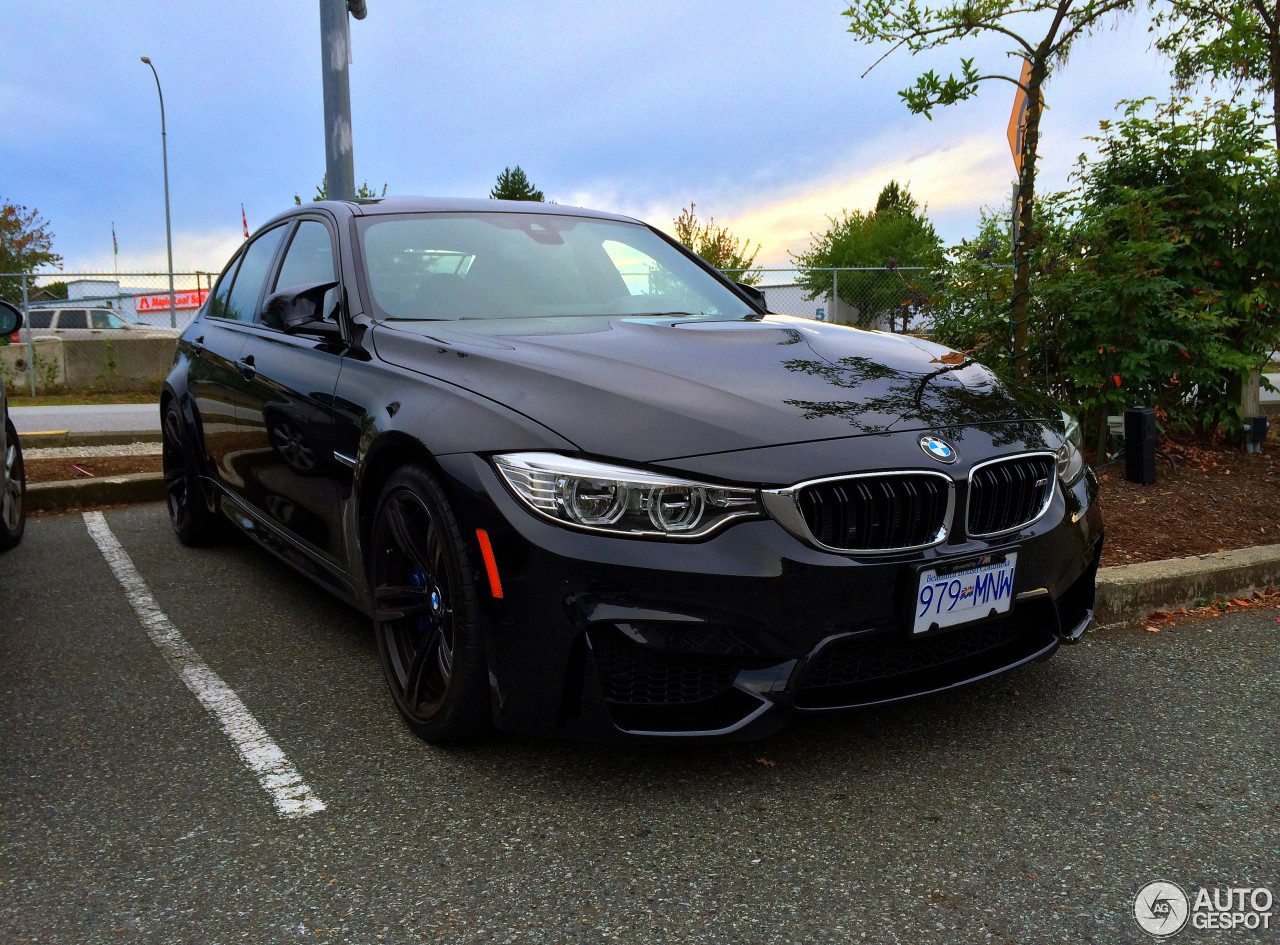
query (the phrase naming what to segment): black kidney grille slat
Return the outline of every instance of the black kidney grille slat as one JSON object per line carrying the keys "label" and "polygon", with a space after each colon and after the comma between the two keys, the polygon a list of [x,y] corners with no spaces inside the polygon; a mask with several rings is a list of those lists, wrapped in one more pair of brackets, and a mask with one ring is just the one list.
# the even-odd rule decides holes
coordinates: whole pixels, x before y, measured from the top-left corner
{"label": "black kidney grille slat", "polygon": [[813,536],[824,545],[850,551],[884,551],[930,544],[935,540],[945,523],[948,494],[948,482],[937,476],[909,473],[855,478],[808,486],[799,493],[800,510]]}
{"label": "black kidney grille slat", "polygon": [[1015,530],[1028,524],[1039,516],[1048,501],[1054,482],[1055,460],[1048,456],[1023,456],[985,466],[975,471],[971,476],[968,492],[967,530],[969,535],[990,535]]}

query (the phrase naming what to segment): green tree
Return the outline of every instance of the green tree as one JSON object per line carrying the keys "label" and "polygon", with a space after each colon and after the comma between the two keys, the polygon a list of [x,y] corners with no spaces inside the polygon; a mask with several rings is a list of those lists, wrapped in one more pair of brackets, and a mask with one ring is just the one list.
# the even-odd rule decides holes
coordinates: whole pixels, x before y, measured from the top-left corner
{"label": "green tree", "polygon": [[[1019,70],[1016,74],[984,73],[974,66],[974,58],[962,59],[960,73],[941,78],[931,69],[919,76],[914,85],[898,93],[911,112],[931,117],[932,109],[972,98],[984,81],[1000,80],[1011,84],[1028,95],[1023,141],[1018,243],[1014,250],[1015,272],[1011,311],[1015,377],[1026,377],[1027,316],[1030,270],[1028,247],[1035,222],[1035,183],[1040,123],[1044,107],[1043,87],[1055,71],[1064,64],[1075,41],[1101,26],[1108,15],[1134,6],[1134,0],[955,0],[938,7],[921,6],[916,0],[858,0],[845,11],[849,32],[865,44],[888,42],[892,46],[877,63],[902,46],[914,55],[985,34],[1010,42],[1009,56]],[[1038,32],[1017,31],[1021,23]]]}
{"label": "green tree", "polygon": [[873,271],[839,273],[837,286],[839,299],[856,310],[856,323],[869,326],[888,316],[892,329],[900,316],[905,330],[911,317],[927,307],[932,290],[933,271],[942,263],[941,241],[925,213],[906,188],[891,180],[879,195],[875,209],[868,212],[844,210],[839,218],[831,217],[827,232],[812,235],[812,242],[804,252],[791,254],[792,260],[801,271],[800,281],[809,299],[830,298],[836,269],[864,269]]}
{"label": "green tree", "polygon": [[[0,200],[0,275],[30,274],[46,266],[61,267],[62,257],[52,251],[53,236],[48,223],[35,209]],[[18,305],[22,300],[22,286],[20,278],[0,278],[0,298]]]}
{"label": "green tree", "polygon": [[1175,78],[1181,88],[1187,88],[1200,78],[1233,83],[1239,88],[1249,84],[1261,93],[1271,93],[1275,145],[1280,148],[1280,7],[1272,0],[1231,0],[1226,4],[1197,0],[1173,0],[1157,7],[1156,25],[1165,28],[1155,45],[1173,59]]}
{"label": "green tree", "polygon": [[716,225],[713,217],[704,224],[696,220],[695,205],[692,201],[673,222],[676,239],[713,267],[728,274],[736,281],[751,285],[758,284],[763,276],[759,269],[752,270],[753,263],[760,249],[759,243],[753,250],[749,240],[744,241],[732,235],[726,227]]}
{"label": "green tree", "polygon": [[[388,186],[386,182],[380,194],[370,187],[366,179],[357,189],[355,195],[356,199],[368,199],[386,196]],[[322,179],[321,184],[316,186],[316,195],[312,198],[313,202],[329,200],[326,174]],[[302,198],[296,193],[294,199],[297,206],[302,206]]]}
{"label": "green tree", "polygon": [[44,299],[54,300],[52,299],[65,300],[69,298],[69,292],[67,282],[58,280],[44,283],[40,286],[40,291]]}
{"label": "green tree", "polygon": [[497,199],[541,202],[545,201],[544,193],[534,187],[521,167],[517,165],[514,169],[507,167],[498,175],[496,184],[490,193],[490,198]]}

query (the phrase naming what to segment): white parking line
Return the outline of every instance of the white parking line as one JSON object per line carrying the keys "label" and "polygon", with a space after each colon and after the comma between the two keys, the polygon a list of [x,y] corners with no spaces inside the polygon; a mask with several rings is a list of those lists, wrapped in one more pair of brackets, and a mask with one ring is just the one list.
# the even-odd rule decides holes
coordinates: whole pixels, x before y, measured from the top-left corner
{"label": "white parking line", "polygon": [[186,641],[158,604],[128,555],[110,529],[102,512],[84,512],[83,516],[88,530],[126,594],[144,629],[170,665],[205,708],[215,716],[247,767],[252,771],[280,814],[292,818],[304,817],[325,809],[326,805],[311,790],[288,759],[232,689],[209,667]]}

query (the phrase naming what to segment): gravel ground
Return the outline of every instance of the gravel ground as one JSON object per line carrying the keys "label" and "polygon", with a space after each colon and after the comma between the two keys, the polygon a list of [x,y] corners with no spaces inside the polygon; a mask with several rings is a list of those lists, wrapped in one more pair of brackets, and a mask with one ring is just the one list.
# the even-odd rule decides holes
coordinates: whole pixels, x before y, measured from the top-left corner
{"label": "gravel ground", "polygon": [[24,458],[29,461],[49,459],[69,459],[158,455],[162,454],[162,444],[157,442],[140,442],[128,444],[93,446],[30,448],[23,451]]}
{"label": "gravel ground", "polygon": [[[805,718],[767,741],[746,745],[641,748],[495,738],[475,748],[445,751],[413,739],[390,707],[366,621],[244,541],[195,551],[174,541],[159,503],[106,512],[107,521],[175,627],[252,712],[328,808],[304,820],[282,820],[219,729],[153,647],[78,514],[36,518],[0,573],[0,940],[6,943],[253,942],[824,943],[1150,943],[1131,917],[1137,890],[1157,878],[1195,886],[1280,886],[1275,734],[1280,718],[1280,626],[1272,609],[1094,635],[1050,660],[950,694],[850,714]],[[1276,933],[1206,933],[1187,928],[1175,942],[1275,942]]]}

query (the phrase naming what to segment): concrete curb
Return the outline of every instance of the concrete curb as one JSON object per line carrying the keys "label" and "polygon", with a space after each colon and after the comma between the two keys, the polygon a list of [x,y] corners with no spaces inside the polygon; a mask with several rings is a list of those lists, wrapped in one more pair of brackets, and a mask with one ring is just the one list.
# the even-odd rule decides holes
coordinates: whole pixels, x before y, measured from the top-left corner
{"label": "concrete curb", "polygon": [[1249,595],[1253,590],[1280,585],[1280,545],[1267,545],[1195,556],[1103,568],[1098,571],[1096,619],[1099,626],[1113,625],[1143,618],[1154,611],[1190,607],[1198,597],[1209,600]]}
{"label": "concrete curb", "polygon": [[56,447],[78,447],[108,445],[126,445],[139,442],[160,442],[163,436],[159,430],[142,430],[83,433],[60,431],[32,433],[19,433],[19,441],[24,449],[30,449]]}
{"label": "concrete curb", "polygon": [[33,483],[27,486],[26,501],[28,510],[55,510],[160,500],[165,497],[163,472],[148,472],[90,479]]}

